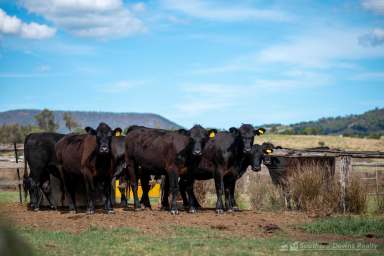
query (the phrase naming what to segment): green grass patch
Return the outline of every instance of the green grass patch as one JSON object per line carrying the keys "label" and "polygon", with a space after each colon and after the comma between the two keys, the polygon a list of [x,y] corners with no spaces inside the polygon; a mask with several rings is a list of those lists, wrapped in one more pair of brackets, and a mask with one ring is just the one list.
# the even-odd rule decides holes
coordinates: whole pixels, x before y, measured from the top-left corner
{"label": "green grass patch", "polygon": [[[0,191],[0,204],[5,203],[19,202],[19,193],[15,191]],[[23,199],[24,201],[24,198]]]}
{"label": "green grass patch", "polygon": [[[21,228],[17,229],[17,233],[21,235],[34,249],[34,255],[199,255],[197,256],[209,255],[286,255],[287,251],[282,251],[282,249],[292,248],[296,244],[309,242],[301,242],[293,241],[287,237],[280,234],[265,238],[245,238],[211,229],[173,226],[164,226],[164,234],[160,235],[150,234],[145,234],[139,230],[130,228],[108,229],[102,229],[93,227],[79,234],[74,234],[66,232],[60,232],[46,231],[29,228]],[[294,255],[323,255],[325,251],[307,250],[297,250]],[[326,251],[327,255],[349,255],[351,251],[335,251]],[[369,255],[381,255],[383,247],[376,250],[369,251]],[[319,244],[315,241],[309,243]]]}
{"label": "green grass patch", "polygon": [[271,239],[246,239],[235,236],[225,235],[219,232],[208,229],[190,228],[185,227],[171,226],[166,228],[169,234],[160,236],[149,234],[144,234],[138,230],[127,228],[113,229],[109,230],[93,228],[79,234],[73,234],[65,232],[59,232],[45,231],[28,228],[23,228],[16,231],[35,248],[35,255],[200,255],[212,255],[216,254],[225,255],[272,255],[279,251],[280,246],[288,242],[285,238],[278,237]]}
{"label": "green grass patch", "polygon": [[341,216],[339,217],[335,217],[320,219],[309,224],[303,225],[304,230],[311,233],[320,234],[324,233],[344,235],[353,236],[364,236],[368,234],[372,234],[383,239],[384,235],[384,218],[380,217],[366,216]]}

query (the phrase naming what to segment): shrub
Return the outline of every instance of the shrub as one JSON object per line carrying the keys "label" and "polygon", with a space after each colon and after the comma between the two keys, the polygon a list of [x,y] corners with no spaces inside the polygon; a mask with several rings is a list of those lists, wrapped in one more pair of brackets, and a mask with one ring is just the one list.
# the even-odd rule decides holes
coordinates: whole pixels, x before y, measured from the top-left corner
{"label": "shrub", "polygon": [[384,214],[384,196],[382,195],[376,195],[375,198],[376,207],[375,212],[378,214]]}
{"label": "shrub", "polygon": [[346,189],[346,210],[351,213],[354,213],[359,214],[365,212],[367,208],[367,191],[361,184],[358,178],[353,177],[351,181],[348,185]]}
{"label": "shrub", "polygon": [[283,194],[281,188],[275,186],[272,182],[270,177],[266,175],[257,174],[249,185],[249,195],[250,205],[252,209],[261,210],[265,210],[269,211],[270,210],[275,211],[284,209],[285,205]]}
{"label": "shrub", "polygon": [[338,211],[340,200],[340,188],[333,176],[330,173],[329,166],[318,164],[314,162],[312,164],[302,165],[297,165],[290,176],[289,179],[289,183],[290,191],[293,202],[295,208],[310,212],[316,213],[318,215],[328,215]]}

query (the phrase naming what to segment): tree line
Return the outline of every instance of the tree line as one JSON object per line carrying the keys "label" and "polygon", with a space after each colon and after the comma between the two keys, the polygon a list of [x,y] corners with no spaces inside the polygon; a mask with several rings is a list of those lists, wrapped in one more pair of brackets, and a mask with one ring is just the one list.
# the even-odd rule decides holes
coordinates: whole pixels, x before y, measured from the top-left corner
{"label": "tree line", "polygon": [[[34,116],[37,125],[24,125],[14,124],[4,125],[0,126],[0,143],[23,143],[26,135],[33,132],[56,132],[59,126],[54,117],[53,112],[47,109],[41,110],[41,112]],[[83,130],[79,127],[79,123],[70,115],[72,114],[65,112],[63,118],[66,126],[70,132],[79,132]]]}

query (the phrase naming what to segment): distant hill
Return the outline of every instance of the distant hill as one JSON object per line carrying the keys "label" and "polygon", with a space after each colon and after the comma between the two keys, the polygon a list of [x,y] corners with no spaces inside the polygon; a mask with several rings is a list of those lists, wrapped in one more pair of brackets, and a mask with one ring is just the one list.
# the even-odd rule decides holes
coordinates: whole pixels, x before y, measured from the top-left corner
{"label": "distant hill", "polygon": [[[101,112],[79,111],[53,111],[55,117],[55,121],[59,124],[58,132],[68,132],[63,119],[63,115],[65,112],[69,112],[75,120],[79,123],[80,127],[90,126],[95,127],[102,121],[107,123],[113,128],[118,127],[125,128],[131,125],[142,125],[147,127],[156,128],[169,129],[171,130],[181,128],[181,126],[157,114],[145,113],[123,113]],[[32,125],[37,125],[34,116],[42,110],[28,109],[20,109],[18,110],[13,110],[2,112],[0,112],[0,125],[9,124]]]}
{"label": "distant hill", "polygon": [[316,121],[302,122],[285,126],[280,124],[271,124],[265,126],[272,132],[286,134],[299,134],[322,135],[341,135],[350,136],[373,137],[377,137],[384,136],[384,108],[376,108],[376,109],[368,111],[362,114],[354,115],[350,115],[342,117],[334,117],[322,118]]}

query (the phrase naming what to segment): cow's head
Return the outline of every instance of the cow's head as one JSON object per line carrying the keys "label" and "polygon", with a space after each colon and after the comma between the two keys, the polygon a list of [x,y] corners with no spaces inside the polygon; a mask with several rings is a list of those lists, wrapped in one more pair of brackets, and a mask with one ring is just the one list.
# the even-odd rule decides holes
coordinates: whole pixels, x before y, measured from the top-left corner
{"label": "cow's head", "polygon": [[262,159],[265,165],[270,165],[271,163],[271,154],[275,148],[273,144],[266,142],[265,142],[261,145],[262,155],[263,155]]}
{"label": "cow's head", "polygon": [[229,131],[233,134],[238,137],[240,137],[242,145],[243,151],[243,153],[250,153],[252,149],[252,146],[254,142],[254,136],[257,135],[261,135],[265,133],[265,129],[261,128],[255,129],[252,125],[248,124],[242,124],[242,126],[238,129],[234,127],[230,128]]}
{"label": "cow's head", "polygon": [[30,205],[29,205],[31,209],[37,209],[39,205],[39,201],[41,200],[42,193],[39,187],[39,184],[34,181],[35,180],[31,178],[33,177],[24,177],[23,180],[23,185],[25,194],[25,198],[27,194],[28,193],[30,197]]}
{"label": "cow's head", "polygon": [[209,138],[213,139],[218,130],[214,129],[206,130],[206,129],[199,125],[194,125],[191,129],[187,131],[188,130],[182,129],[178,130],[179,133],[186,135],[190,137],[192,142],[192,154],[196,156],[198,156],[202,155],[203,150],[206,143],[209,139]]}
{"label": "cow's head", "polygon": [[116,128],[114,132],[107,124],[102,122],[103,123],[100,123],[96,130],[90,127],[86,127],[85,129],[88,134],[96,136],[97,148],[97,152],[100,154],[109,154],[111,151],[111,145],[112,137],[118,129],[122,130],[120,128]]}
{"label": "cow's head", "polygon": [[254,144],[252,147],[251,160],[251,167],[253,171],[257,172],[261,170],[261,166],[263,159],[263,153],[262,146],[258,144]]}

